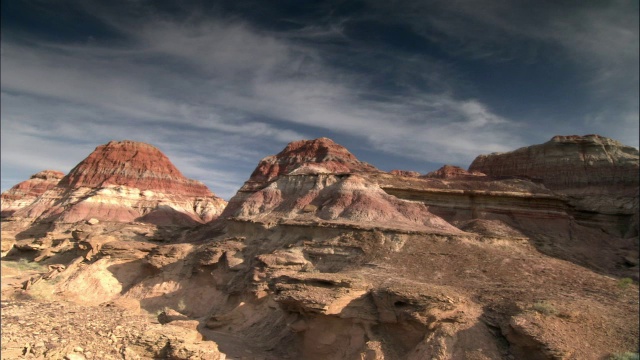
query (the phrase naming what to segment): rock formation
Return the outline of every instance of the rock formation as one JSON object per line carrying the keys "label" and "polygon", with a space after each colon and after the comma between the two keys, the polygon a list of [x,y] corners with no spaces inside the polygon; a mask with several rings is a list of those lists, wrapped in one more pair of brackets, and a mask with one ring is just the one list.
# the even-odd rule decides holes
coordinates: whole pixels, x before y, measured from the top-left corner
{"label": "rock formation", "polygon": [[393,169],[395,170],[391,170],[389,173],[393,175],[405,177],[411,177],[416,178],[422,175],[420,173],[416,171],[401,170]]}
{"label": "rock formation", "polygon": [[637,149],[622,144],[617,141],[597,135],[573,136],[556,136],[546,143],[522,148],[506,153],[498,153],[478,156],[470,166],[469,171],[478,171],[494,177],[515,176],[524,176],[541,181],[546,187],[568,197],[570,204],[576,209],[571,213],[581,224],[602,229],[614,235],[629,237],[638,237],[638,193],[639,153]]}
{"label": "rock formation", "polygon": [[436,232],[459,233],[457,229],[430,213],[423,204],[400,200],[388,194],[374,182],[370,180],[369,175],[384,173],[371,165],[361,162],[345,148],[326,138],[312,140],[291,142],[280,154],[263,158],[251,177],[231,200],[221,217],[270,223],[318,223],[338,225],[346,225],[414,230],[428,230]]}
{"label": "rock formation", "polygon": [[191,225],[207,222],[217,217],[222,211],[226,204],[224,200],[217,197],[203,184],[197,181],[185,178],[169,159],[156,148],[148,144],[130,141],[113,141],[98,147],[59,181],[56,186],[43,193],[29,205],[13,213],[13,218],[19,220],[25,219],[35,223],[73,223],[94,219],[101,221],[127,222],[138,221],[162,225]]}
{"label": "rock formation", "polygon": [[72,169],[60,182],[60,186],[71,188],[85,187],[92,188],[102,188],[112,186],[119,186],[182,196],[191,197],[211,197],[213,193],[201,182],[185,178],[164,154],[152,145],[144,143],[125,140],[126,141],[112,141],[104,145],[98,146],[91,154]]}
{"label": "rock formation", "polygon": [[455,178],[459,178],[469,176],[484,176],[485,174],[475,171],[467,171],[459,167],[450,165],[445,165],[438,170],[428,173],[423,177],[428,178],[438,178],[442,179]]}
{"label": "rock formation", "polygon": [[304,165],[306,167],[298,172],[326,173],[337,174],[368,171],[380,171],[371,165],[360,161],[344,147],[327,138],[319,138],[311,141],[304,140],[292,142],[285,147],[280,153],[262,159],[248,181],[254,183],[262,183],[270,181],[280,175],[288,174]]}
{"label": "rock formation", "polygon": [[[159,314],[157,329],[161,333],[167,325],[196,329],[210,344],[180,343],[145,332],[145,343],[177,346],[171,357],[188,358],[189,354],[223,353],[232,358],[381,359],[601,359],[638,348],[638,287],[610,276],[638,278],[637,242],[604,232],[594,224],[585,227],[575,219],[570,197],[524,176],[470,174],[449,166],[426,178],[383,172],[360,161],[344,148],[325,138],[291,143],[279,154],[265,158],[218,218],[162,245],[148,240],[140,223],[127,224],[115,231],[99,222],[78,227],[72,234],[58,233],[42,238],[17,240],[14,247],[36,252],[40,262],[57,266],[25,283],[30,289],[54,279],[52,294],[88,304],[139,304],[139,308]],[[137,353],[158,353],[157,347],[143,351]]]}
{"label": "rock formation", "polygon": [[29,205],[45,192],[55,187],[64,176],[63,172],[51,170],[45,170],[32,175],[29,179],[19,183],[0,195],[1,205],[1,212],[0,217],[5,218],[11,215],[16,211]]}
{"label": "rock formation", "polygon": [[608,194],[624,192],[638,187],[638,163],[639,153],[637,149],[622,144],[617,141],[597,135],[574,136],[555,136],[549,141],[543,144],[521,148],[507,153],[496,153],[478,156],[469,167],[469,171],[478,171],[491,176],[526,176],[533,179],[540,179],[550,189],[567,193],[604,193]]}

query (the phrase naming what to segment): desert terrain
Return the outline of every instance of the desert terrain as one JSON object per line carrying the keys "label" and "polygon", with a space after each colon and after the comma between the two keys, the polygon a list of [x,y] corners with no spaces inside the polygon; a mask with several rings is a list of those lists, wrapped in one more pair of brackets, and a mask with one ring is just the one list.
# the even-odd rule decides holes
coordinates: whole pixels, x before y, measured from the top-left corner
{"label": "desert terrain", "polygon": [[389,359],[599,359],[637,359],[639,331],[638,149],[598,135],[552,137],[548,142],[503,153],[479,155],[467,170],[449,165],[425,175],[405,168],[386,172],[357,159],[349,150],[327,138],[292,142],[277,154],[264,157],[228,204],[198,181],[185,178],[164,154],[151,145],[132,141],[113,141],[99,147],[67,174],[45,169],[2,194],[2,359]]}

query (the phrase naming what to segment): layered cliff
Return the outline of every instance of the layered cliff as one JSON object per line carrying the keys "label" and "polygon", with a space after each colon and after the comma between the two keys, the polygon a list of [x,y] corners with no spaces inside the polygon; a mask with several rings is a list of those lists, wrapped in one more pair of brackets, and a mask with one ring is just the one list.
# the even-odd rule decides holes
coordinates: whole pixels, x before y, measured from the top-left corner
{"label": "layered cliff", "polygon": [[360,161],[345,148],[326,138],[292,142],[282,151],[276,155],[269,156],[261,160],[251,177],[232,199],[221,217],[230,219],[265,223],[316,224],[350,226],[368,228],[389,228],[410,231],[428,231],[450,233],[459,233],[459,230],[429,212],[423,204],[399,199],[386,193],[370,176],[384,173],[371,165]]}
{"label": "layered cliff", "polygon": [[268,156],[261,160],[248,181],[248,183],[262,183],[267,182],[281,175],[290,173],[294,170],[304,165],[308,171],[315,172],[323,171],[322,172],[335,174],[370,171],[380,171],[371,165],[360,161],[344,147],[327,138],[320,138],[312,140],[305,140],[290,142],[279,154]]}
{"label": "layered cliff", "polygon": [[456,166],[449,165],[445,165],[437,170],[428,173],[423,176],[425,178],[439,178],[441,179],[458,178],[470,176],[486,176],[483,173],[475,171],[468,171]]}
{"label": "layered cliff", "polygon": [[51,170],[45,170],[32,175],[29,179],[19,183],[0,195],[1,205],[1,212],[0,217],[4,218],[10,216],[15,212],[31,204],[42,194],[56,186],[64,176],[63,172]]}
{"label": "layered cliff", "polygon": [[525,147],[506,153],[496,153],[478,156],[469,167],[469,171],[477,171],[492,176],[525,176],[543,181],[548,188],[566,193],[613,194],[624,193],[638,187],[639,154],[638,149],[624,145],[615,140],[597,135],[591,135],[579,136],[555,136],[549,141],[543,144]]}
{"label": "layered cliff", "polygon": [[614,235],[633,237],[638,236],[638,218],[639,154],[637,149],[622,144],[617,141],[597,135],[574,136],[556,136],[546,143],[522,148],[506,153],[497,153],[478,156],[469,167],[469,171],[478,171],[494,177],[513,176],[523,176],[540,181],[547,187],[562,195],[566,195],[570,203],[574,208],[572,215],[584,225],[601,228]]}
{"label": "layered cliff", "polygon": [[210,197],[214,194],[201,182],[185,178],[181,173],[161,151],[149,144],[125,140],[126,141],[112,141],[104,145],[98,146],[91,154],[72,169],[60,182],[60,187],[75,188],[85,187],[96,188],[112,186],[121,186],[168,194],[172,194],[189,197]]}
{"label": "layered cliff", "polygon": [[120,222],[142,221],[162,225],[191,225],[209,221],[217,217],[227,204],[224,200],[217,197],[201,182],[185,178],[180,172],[160,150],[148,144],[131,141],[113,141],[98,147],[59,181],[57,185],[43,193],[29,205],[13,213],[14,219],[27,219],[33,222],[48,223],[71,223],[92,219]]}

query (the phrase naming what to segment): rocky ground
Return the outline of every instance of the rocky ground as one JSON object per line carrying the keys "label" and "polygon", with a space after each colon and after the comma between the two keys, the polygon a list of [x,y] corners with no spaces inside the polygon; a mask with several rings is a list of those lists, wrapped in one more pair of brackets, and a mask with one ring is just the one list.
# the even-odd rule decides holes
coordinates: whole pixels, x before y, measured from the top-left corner
{"label": "rocky ground", "polygon": [[[220,290],[233,292],[223,284],[234,273],[231,252],[236,250],[238,240],[203,245],[198,254],[227,252],[215,273],[223,281],[214,288],[201,282],[206,274],[194,275],[189,279],[165,266],[164,284],[177,281],[190,296],[165,308],[156,308],[148,301],[142,303],[121,298],[92,306],[78,298],[61,298],[55,291],[58,279],[35,281],[25,292],[23,283],[49,271],[48,267],[29,268],[27,261],[2,260],[2,359],[140,359],[163,358],[188,359],[221,359],[224,353],[228,359],[299,359],[350,358],[361,355],[368,359],[589,359],[608,360],[612,355],[636,350],[638,335],[638,288],[635,284],[599,275],[570,263],[543,255],[524,240],[453,237],[413,235],[395,235],[395,241],[379,248],[369,242],[383,240],[383,234],[354,233],[346,236],[262,250],[256,257],[254,276],[272,280],[255,282],[255,298],[211,316],[195,313],[196,305],[212,301],[200,296]],[[194,245],[166,245],[166,250],[158,249],[149,261],[164,263],[173,256],[190,261],[188,256],[171,250]],[[91,275],[69,282],[78,286],[104,280],[98,261],[80,271]],[[290,227],[284,240],[297,237],[299,229]],[[348,261],[343,255],[357,248],[364,249]],[[260,242],[269,245],[265,237]]]}
{"label": "rocky ground", "polygon": [[167,318],[166,311],[151,313],[141,310],[137,302],[118,301],[114,302],[106,302],[98,306],[89,306],[67,301],[53,294],[53,285],[44,281],[35,284],[27,291],[22,290],[24,282],[43,272],[30,269],[16,269],[20,265],[7,261],[2,261],[2,300],[0,304],[2,330],[1,359],[64,359],[68,360],[137,359],[200,359],[225,360],[225,355],[220,353],[214,341],[205,341],[197,329],[199,321],[175,321],[170,324],[162,320]]}

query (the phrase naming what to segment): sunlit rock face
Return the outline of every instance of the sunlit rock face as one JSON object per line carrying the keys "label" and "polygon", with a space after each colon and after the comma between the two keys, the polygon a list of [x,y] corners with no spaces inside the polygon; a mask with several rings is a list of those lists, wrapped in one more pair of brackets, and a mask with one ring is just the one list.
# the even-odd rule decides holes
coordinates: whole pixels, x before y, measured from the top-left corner
{"label": "sunlit rock face", "polygon": [[511,152],[480,155],[472,163],[469,170],[482,172],[490,176],[525,176],[541,182],[548,188],[568,197],[570,204],[576,209],[574,215],[579,222],[586,225],[603,228],[608,232],[627,237],[638,236],[638,197],[639,175],[639,149],[624,145],[615,140],[597,135],[588,135],[582,136],[572,135],[570,136],[555,136],[548,142],[518,149]]}
{"label": "sunlit rock face", "polygon": [[360,161],[344,147],[326,138],[319,139],[298,141],[290,143],[277,155],[269,156],[261,160],[251,177],[232,199],[222,217],[265,223],[279,222],[284,223],[308,224],[321,222],[326,224],[354,226],[368,228],[389,228],[419,231],[429,231],[460,234],[459,230],[429,212],[424,204],[403,200],[388,194],[369,176],[384,173],[371,165]]}
{"label": "sunlit rock face", "polygon": [[99,146],[86,158],[81,162],[66,176],[60,182],[60,186],[71,188],[87,187],[94,188],[105,187],[111,185],[124,186],[149,191],[185,196],[204,197],[213,195],[205,185],[195,180],[185,178],[181,173],[162,152],[153,146],[145,143],[124,140],[126,141],[112,141],[104,145]]}
{"label": "sunlit rock face", "polygon": [[505,153],[496,153],[478,156],[470,166],[469,171],[478,171],[491,176],[527,176],[534,179],[540,179],[548,188],[569,193],[616,193],[626,191],[628,187],[638,187],[639,154],[638,149],[624,145],[615,140],[597,135],[591,135],[579,136],[555,136],[549,141],[543,144],[529,146]]}
{"label": "sunlit rock face", "polygon": [[320,138],[313,140],[302,140],[289,143],[280,153],[262,159],[248,181],[253,182],[263,182],[271,180],[280,175],[287,174],[305,164],[312,171],[315,167],[317,171],[321,170],[330,173],[350,173],[360,171],[379,171],[373,166],[367,163],[360,161],[344,147],[327,138]]}
{"label": "sunlit rock face", "polygon": [[192,225],[210,221],[218,216],[226,205],[226,201],[217,197],[201,182],[184,177],[181,173],[161,151],[149,144],[124,140],[126,141],[112,141],[97,148],[60,180],[58,184],[42,194],[31,204],[13,213],[13,218],[24,218],[36,221],[72,223],[94,218],[101,221],[129,222],[134,221],[150,222],[159,225]]}
{"label": "sunlit rock face", "polygon": [[445,179],[458,178],[462,178],[470,176],[484,176],[485,174],[475,171],[468,171],[456,166],[449,165],[445,165],[438,170],[430,172],[423,176],[425,178],[436,178]]}
{"label": "sunlit rock face", "polygon": [[1,203],[1,217],[4,218],[9,216],[18,210],[23,208],[31,204],[41,195],[48,190],[54,188],[64,176],[63,172],[52,170],[45,170],[32,175],[29,179],[19,183],[0,195]]}

